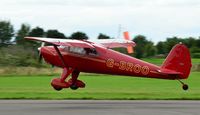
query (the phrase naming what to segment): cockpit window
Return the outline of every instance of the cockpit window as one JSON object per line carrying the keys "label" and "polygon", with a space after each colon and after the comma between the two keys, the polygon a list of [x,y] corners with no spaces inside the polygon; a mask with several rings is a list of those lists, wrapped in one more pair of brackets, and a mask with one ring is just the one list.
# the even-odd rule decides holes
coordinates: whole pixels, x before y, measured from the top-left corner
{"label": "cockpit window", "polygon": [[69,52],[80,54],[82,55],[86,54],[86,50],[85,52],[84,48],[76,47],[69,47]]}
{"label": "cockpit window", "polygon": [[65,50],[64,51],[77,54],[84,55],[97,56],[98,54],[95,48],[88,48],[74,47],[61,47]]}
{"label": "cockpit window", "polygon": [[97,55],[97,52],[95,48],[85,48],[86,54],[87,55],[93,55],[93,56]]}

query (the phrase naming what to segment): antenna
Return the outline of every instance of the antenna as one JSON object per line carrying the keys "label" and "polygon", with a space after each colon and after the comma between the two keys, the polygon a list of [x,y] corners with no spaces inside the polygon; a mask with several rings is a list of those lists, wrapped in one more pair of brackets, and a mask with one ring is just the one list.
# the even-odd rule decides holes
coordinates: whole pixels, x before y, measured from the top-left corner
{"label": "antenna", "polygon": [[118,33],[117,37],[119,40],[121,33],[121,27],[122,29],[121,24],[119,24],[118,29]]}

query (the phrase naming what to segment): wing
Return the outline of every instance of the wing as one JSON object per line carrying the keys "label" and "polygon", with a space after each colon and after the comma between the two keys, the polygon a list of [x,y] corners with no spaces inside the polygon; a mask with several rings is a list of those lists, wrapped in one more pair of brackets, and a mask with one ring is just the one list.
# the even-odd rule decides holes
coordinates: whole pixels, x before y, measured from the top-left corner
{"label": "wing", "polygon": [[100,44],[104,46],[104,47],[111,48],[124,47],[125,48],[130,47],[128,46],[135,47],[136,46],[135,42],[131,41],[132,40],[118,39],[101,39],[99,40],[93,40],[92,42]]}
{"label": "wing", "polygon": [[74,40],[62,39],[48,38],[33,37],[25,37],[25,39],[39,41],[48,43],[58,46],[70,46],[77,47],[90,48],[94,48],[93,45],[92,45],[89,43],[84,41],[78,40]]}

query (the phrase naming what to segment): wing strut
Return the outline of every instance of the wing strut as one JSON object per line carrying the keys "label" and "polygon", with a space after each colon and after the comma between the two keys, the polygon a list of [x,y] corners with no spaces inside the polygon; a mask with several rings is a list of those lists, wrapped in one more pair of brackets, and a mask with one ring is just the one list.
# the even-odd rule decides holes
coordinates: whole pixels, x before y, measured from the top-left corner
{"label": "wing strut", "polygon": [[68,67],[67,66],[64,61],[64,59],[62,55],[56,45],[54,45],[54,47],[59,56],[60,60],[61,60],[64,67]]}

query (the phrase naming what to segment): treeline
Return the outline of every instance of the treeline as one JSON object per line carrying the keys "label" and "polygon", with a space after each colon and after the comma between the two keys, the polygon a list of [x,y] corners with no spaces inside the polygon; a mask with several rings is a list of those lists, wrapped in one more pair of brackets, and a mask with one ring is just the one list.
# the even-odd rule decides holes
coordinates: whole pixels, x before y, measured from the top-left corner
{"label": "treeline", "polygon": [[138,58],[155,57],[166,57],[167,55],[175,44],[179,43],[183,43],[184,44],[190,49],[191,55],[194,58],[200,58],[200,37],[198,38],[190,37],[186,38],[170,37],[165,40],[166,41],[162,41],[158,42],[155,46],[154,43],[151,41],[146,39],[146,37],[142,35],[138,35],[133,38],[134,43],[135,42],[137,46],[135,48],[135,52],[134,56]]}
{"label": "treeline", "polygon": [[[8,21],[0,21],[0,66],[10,65],[17,66],[26,66],[30,65],[35,66],[41,65],[37,63],[38,55],[37,49],[40,45],[40,43],[25,40],[24,38],[25,36],[40,37],[56,38],[69,39],[87,40],[88,38],[87,34],[79,31],[75,32],[68,36],[58,30],[54,29],[50,29],[45,31],[42,27],[38,27],[30,28],[32,27],[28,24],[22,24],[19,30],[14,30],[14,28],[12,24]],[[136,35],[132,40],[138,45],[134,48],[135,52],[135,53],[131,55],[134,56],[138,58],[155,57],[165,57],[169,52],[174,45],[180,42],[184,43],[190,50],[192,54],[192,57],[196,58],[200,58],[200,38],[195,38],[191,37],[187,38],[176,38],[178,37],[167,38],[166,41],[160,42],[156,44],[149,40],[144,36],[142,35]],[[97,38],[98,39],[110,39],[111,37],[107,35],[100,33]],[[126,53],[126,49],[115,49],[125,53]]]}

